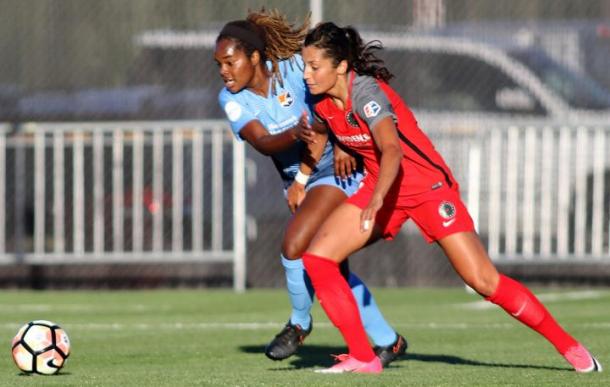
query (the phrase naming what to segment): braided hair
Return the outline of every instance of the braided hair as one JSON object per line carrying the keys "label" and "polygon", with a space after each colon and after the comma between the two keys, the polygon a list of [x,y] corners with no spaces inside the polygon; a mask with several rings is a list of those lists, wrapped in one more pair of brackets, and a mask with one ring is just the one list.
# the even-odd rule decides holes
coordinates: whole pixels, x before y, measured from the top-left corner
{"label": "braided hair", "polygon": [[237,48],[242,50],[249,57],[254,51],[258,51],[264,64],[268,59],[271,63],[271,76],[273,82],[277,81],[283,86],[283,82],[278,63],[283,60],[290,59],[301,50],[301,46],[309,28],[309,14],[305,18],[302,25],[298,27],[288,21],[285,16],[276,9],[268,10],[263,8],[259,11],[249,12],[245,20],[232,21],[225,25],[218,36],[216,42],[225,39],[230,39],[236,42]]}
{"label": "braided hair", "polygon": [[331,22],[325,22],[317,25],[314,29],[309,32],[305,38],[304,46],[312,46],[324,50],[327,57],[332,59],[334,66],[338,66],[341,61],[346,60],[348,64],[348,70],[353,69],[357,74],[364,75],[368,75],[387,83],[394,75],[385,67],[384,62],[375,55],[375,52],[383,48],[381,42],[377,40],[372,41],[365,44],[357,30],[350,26],[343,28],[339,27]]}

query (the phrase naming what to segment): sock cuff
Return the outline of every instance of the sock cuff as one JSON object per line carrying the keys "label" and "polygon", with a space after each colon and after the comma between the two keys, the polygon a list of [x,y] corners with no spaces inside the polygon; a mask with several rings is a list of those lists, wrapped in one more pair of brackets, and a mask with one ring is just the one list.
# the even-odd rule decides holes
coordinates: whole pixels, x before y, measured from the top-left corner
{"label": "sock cuff", "polygon": [[351,271],[347,280],[348,283],[352,288],[360,285],[364,285],[363,281],[355,274],[352,272]]}
{"label": "sock cuff", "polygon": [[499,275],[499,279],[498,284],[493,294],[485,298],[485,300],[497,304],[498,299],[501,297],[507,284],[511,279],[508,277],[500,273]]}
{"label": "sock cuff", "polygon": [[302,255],[302,260],[306,270],[310,271],[313,269],[320,269],[324,271],[329,270],[339,270],[339,264],[327,258],[308,253],[307,252]]}
{"label": "sock cuff", "polygon": [[281,261],[283,266],[288,269],[304,269],[304,267],[303,260],[300,258],[292,260],[288,259],[282,254],[281,255]]}

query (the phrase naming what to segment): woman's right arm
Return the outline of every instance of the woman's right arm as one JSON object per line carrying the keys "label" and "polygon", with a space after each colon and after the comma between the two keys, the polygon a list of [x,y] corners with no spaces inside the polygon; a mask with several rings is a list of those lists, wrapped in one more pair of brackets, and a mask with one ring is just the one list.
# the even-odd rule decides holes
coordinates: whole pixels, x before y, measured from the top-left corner
{"label": "woman's right arm", "polygon": [[302,120],[295,126],[280,133],[274,134],[270,134],[260,121],[256,120],[250,120],[239,132],[240,137],[244,139],[260,153],[268,156],[289,149],[299,139],[309,143],[315,142],[316,135],[313,131],[310,126],[303,127]]}
{"label": "woman's right arm", "polygon": [[283,132],[271,135],[259,120],[253,120],[249,122],[240,130],[239,135],[260,153],[268,156],[289,149],[297,140],[297,132],[295,128],[291,128]]}

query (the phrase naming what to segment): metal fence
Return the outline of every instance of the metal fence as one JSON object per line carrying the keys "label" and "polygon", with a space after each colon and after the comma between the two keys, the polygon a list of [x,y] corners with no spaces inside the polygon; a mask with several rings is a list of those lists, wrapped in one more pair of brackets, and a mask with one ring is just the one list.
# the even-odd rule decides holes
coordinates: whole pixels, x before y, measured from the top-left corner
{"label": "metal fence", "polygon": [[489,253],[495,261],[505,263],[556,263],[567,262],[610,263],[610,150],[610,128],[603,124],[595,126],[570,126],[547,123],[543,125],[505,125],[489,122],[475,132],[453,134],[436,130],[430,132],[433,140],[455,172],[464,198],[480,233],[488,243]]}
{"label": "metal fence", "polygon": [[233,140],[224,123],[217,121],[176,121],[171,122],[53,123],[27,123],[14,130],[8,125],[0,126],[0,203],[4,204],[0,213],[0,263],[51,264],[80,263],[214,262],[229,262],[233,264],[234,286],[237,291],[245,289],[245,154],[243,144]]}
{"label": "metal fence", "polygon": [[[246,259],[258,262],[255,277],[270,271],[268,262],[279,254],[278,229],[288,217],[283,202],[265,193],[276,177],[274,169],[265,167],[266,160],[246,158],[244,145],[233,140],[225,121],[206,121],[74,123],[29,123],[17,129],[9,125],[0,125],[0,201],[4,204],[0,216],[0,264],[135,263],[225,262],[233,264],[234,288],[242,291],[246,285]],[[493,259],[501,263],[610,263],[610,156],[610,130],[607,126],[513,125],[473,122],[470,131],[457,131],[429,123],[428,133],[455,173],[464,198]],[[408,243],[415,229],[405,227],[402,233]],[[255,248],[246,257],[246,236]],[[401,259],[388,260],[399,267]]]}

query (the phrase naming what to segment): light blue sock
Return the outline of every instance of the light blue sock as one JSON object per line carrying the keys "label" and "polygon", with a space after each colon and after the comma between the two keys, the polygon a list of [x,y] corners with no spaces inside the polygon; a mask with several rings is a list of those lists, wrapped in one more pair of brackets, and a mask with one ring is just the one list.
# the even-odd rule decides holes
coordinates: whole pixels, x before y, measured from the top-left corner
{"label": "light blue sock", "polygon": [[281,259],[285,269],[287,288],[292,308],[290,320],[292,324],[299,324],[305,330],[309,329],[311,321],[310,311],[312,306],[313,294],[313,289],[305,271],[302,259],[288,260],[282,254]]}
{"label": "light blue sock", "polygon": [[397,335],[393,328],[387,323],[377,306],[373,296],[363,282],[354,274],[350,272],[349,283],[353,294],[356,300],[364,327],[366,332],[376,346],[386,346],[394,343],[397,337]]}

